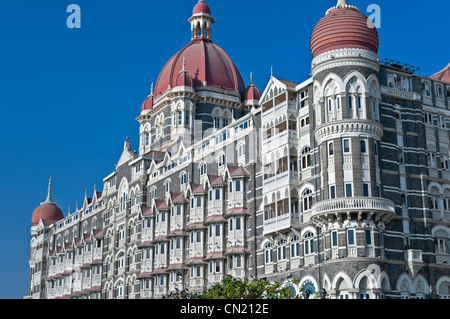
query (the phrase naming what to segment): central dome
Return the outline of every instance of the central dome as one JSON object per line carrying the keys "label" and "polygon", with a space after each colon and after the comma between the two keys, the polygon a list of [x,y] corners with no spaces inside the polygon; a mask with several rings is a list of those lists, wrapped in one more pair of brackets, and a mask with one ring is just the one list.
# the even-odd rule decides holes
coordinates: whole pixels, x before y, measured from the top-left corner
{"label": "central dome", "polygon": [[177,86],[177,78],[181,70],[186,70],[192,79],[192,87],[212,87],[237,92],[242,95],[245,91],[245,84],[239,72],[227,54],[218,46],[214,44],[211,40],[212,25],[214,21],[210,14],[210,10],[203,0],[200,0],[194,8],[192,17],[189,20],[191,27],[192,36],[191,41],[170,59],[165,65],[159,75],[155,88],[155,99],[167,90]]}
{"label": "central dome", "polygon": [[241,75],[228,56],[221,48],[211,42],[210,40],[201,38],[202,39],[194,39],[171,58],[163,68],[158,78],[155,90],[155,96],[156,98],[165,91],[176,86],[176,81],[180,71],[183,69],[183,58],[186,62],[186,68],[193,81],[193,87],[205,86],[219,88],[234,91],[241,93],[245,92],[245,86]]}

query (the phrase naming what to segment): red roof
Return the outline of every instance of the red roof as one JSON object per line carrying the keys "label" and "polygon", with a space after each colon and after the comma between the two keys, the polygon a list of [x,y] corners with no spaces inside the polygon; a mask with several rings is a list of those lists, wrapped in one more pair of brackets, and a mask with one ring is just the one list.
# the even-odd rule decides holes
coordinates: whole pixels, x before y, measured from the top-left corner
{"label": "red roof", "polygon": [[204,194],[206,192],[201,184],[197,184],[191,183],[190,185],[192,193],[195,194]]}
{"label": "red roof", "polygon": [[170,87],[171,88],[175,87],[179,73],[183,68],[183,61],[185,58],[186,68],[193,81],[192,86],[195,87],[203,86],[205,81],[207,87],[221,88],[226,90],[237,91],[242,95],[245,90],[245,85],[239,72],[226,53],[209,39],[201,38],[193,39],[169,60],[163,68],[158,78],[155,89],[155,96],[156,98]]}
{"label": "red roof", "polygon": [[442,81],[449,82],[450,84],[450,62],[444,69],[437,73],[431,76],[431,78]]}
{"label": "red roof", "polygon": [[149,95],[144,101],[141,107],[141,112],[143,112],[145,110],[149,110],[153,109],[153,103],[154,97],[153,95]]}
{"label": "red roof", "polygon": [[94,238],[103,238],[105,234],[105,230],[103,229],[95,229],[93,230],[94,236]]}
{"label": "red roof", "polygon": [[195,6],[193,9],[192,15],[199,14],[206,14],[211,15],[211,12],[209,6],[203,1],[205,0],[199,0],[199,1]]}
{"label": "red roof", "polygon": [[161,151],[156,151],[152,150],[144,154],[143,157],[150,157],[156,159],[160,159],[164,158],[164,157],[166,153]]}
{"label": "red roof", "polygon": [[261,93],[260,92],[255,85],[251,84],[247,87],[247,88],[245,92],[244,99],[246,101],[256,100],[259,101],[261,97]]}
{"label": "red roof", "polygon": [[175,84],[176,87],[189,87],[193,88],[194,86],[194,84],[192,78],[187,70],[183,70],[181,71],[180,71],[176,79]]}
{"label": "red roof", "polygon": [[248,170],[241,166],[228,166],[228,170],[230,174],[230,176],[234,177],[237,176],[250,176],[250,174],[248,171]]}
{"label": "red roof", "polygon": [[55,203],[49,202],[44,202],[34,210],[31,220],[32,222],[32,226],[34,226],[38,225],[38,224],[41,219],[45,221],[50,221],[53,223],[60,220],[64,219],[64,215],[61,210]]}
{"label": "red roof", "polygon": [[188,201],[184,196],[182,193],[175,193],[171,192],[170,195],[173,203],[187,203]]}
{"label": "red roof", "polygon": [[210,181],[211,186],[220,186],[224,185],[223,177],[221,176],[212,175],[208,175],[209,183]]}
{"label": "red roof", "polygon": [[168,210],[170,209],[167,205],[165,201],[161,200],[155,200],[156,207],[158,211],[164,210]]}
{"label": "red roof", "polygon": [[234,215],[250,215],[250,212],[248,208],[244,207],[235,207],[227,209],[226,214],[227,216]]}
{"label": "red roof", "polygon": [[336,8],[331,10],[317,23],[312,32],[310,42],[310,47],[313,58],[322,53],[333,50],[345,48],[356,48],[365,49],[377,53],[379,45],[378,33],[376,27],[368,27],[368,18],[358,10],[352,7],[344,7],[342,8]]}
{"label": "red roof", "polygon": [[153,212],[151,207],[143,206],[141,207],[142,211],[142,216],[153,216]]}

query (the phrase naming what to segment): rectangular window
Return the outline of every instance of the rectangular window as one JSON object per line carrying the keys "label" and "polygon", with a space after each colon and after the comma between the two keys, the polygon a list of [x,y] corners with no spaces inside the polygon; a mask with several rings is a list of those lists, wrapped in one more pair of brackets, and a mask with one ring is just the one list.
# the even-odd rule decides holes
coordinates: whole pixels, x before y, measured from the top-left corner
{"label": "rectangular window", "polygon": [[236,230],[240,230],[241,228],[241,219],[242,218],[238,217],[236,219]]}
{"label": "rectangular window", "polygon": [[371,246],[372,244],[372,233],[371,229],[365,229],[365,241],[367,246]]}
{"label": "rectangular window", "polygon": [[338,245],[338,235],[337,231],[332,231],[331,236],[332,247],[337,247]]}
{"label": "rectangular window", "polygon": [[333,186],[330,186],[330,193],[329,198],[332,199],[336,198],[336,194],[335,185],[331,185]]}
{"label": "rectangular window", "polygon": [[233,220],[234,219],[230,218],[229,223],[229,231],[233,231]]}
{"label": "rectangular window", "polygon": [[220,199],[220,189],[216,189],[215,192],[215,199],[218,200]]}
{"label": "rectangular window", "polygon": [[218,224],[216,225],[215,226],[215,236],[220,236],[220,225]]}
{"label": "rectangular window", "polygon": [[350,247],[350,245],[355,245],[355,231],[352,229],[348,229],[347,232],[347,243]]}
{"label": "rectangular window", "polygon": [[345,185],[344,183],[345,197],[350,197],[354,196],[352,194],[352,184],[350,183],[346,183]]}
{"label": "rectangular window", "polygon": [[369,184],[367,183],[363,183],[362,186],[362,195],[365,197],[369,197]]}
{"label": "rectangular window", "polygon": [[334,154],[334,147],[333,142],[330,142],[328,145],[328,152],[329,156],[333,156]]}
{"label": "rectangular window", "polygon": [[364,154],[367,152],[366,147],[366,141],[364,140],[360,140],[360,151],[363,155]]}
{"label": "rectangular window", "polygon": [[235,186],[235,190],[236,192],[240,192],[241,190],[241,185],[239,180],[238,180],[234,183],[236,183]]}
{"label": "rectangular window", "polygon": [[189,126],[190,124],[190,113],[189,111],[185,111],[185,126]]}
{"label": "rectangular window", "polygon": [[229,192],[232,193],[233,191],[233,186],[232,188],[233,183],[231,182],[229,182]]}
{"label": "rectangular window", "polygon": [[350,153],[350,139],[343,139],[343,152],[346,153]]}

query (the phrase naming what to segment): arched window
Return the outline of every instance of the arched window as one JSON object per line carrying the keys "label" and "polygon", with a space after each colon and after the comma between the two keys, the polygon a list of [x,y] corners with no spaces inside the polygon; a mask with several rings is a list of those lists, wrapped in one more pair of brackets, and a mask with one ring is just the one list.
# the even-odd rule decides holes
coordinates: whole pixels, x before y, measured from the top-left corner
{"label": "arched window", "polygon": [[303,236],[304,242],[304,254],[307,255],[314,253],[314,235],[312,232],[308,232]]}
{"label": "arched window", "polygon": [[168,193],[169,193],[171,188],[171,184],[170,180],[169,180],[165,182],[165,192]]}
{"label": "arched window", "polygon": [[145,132],[145,144],[147,147],[150,143],[150,134],[149,132]]}
{"label": "arched window", "polygon": [[311,190],[310,189],[306,189],[302,194],[303,208],[303,212],[310,210],[312,206],[313,202],[313,195]]}
{"label": "arched window", "polygon": [[115,293],[116,297],[122,297],[123,295],[123,281],[119,281],[116,286]]}
{"label": "arched window", "polygon": [[125,256],[124,252],[120,252],[117,258],[117,268],[119,269],[124,267],[125,263]]}
{"label": "arched window", "polygon": [[120,207],[122,211],[126,209],[127,194],[124,192],[121,197],[120,200]]}
{"label": "arched window", "polygon": [[286,258],[286,240],[282,239],[277,242],[277,259],[278,261],[285,260]]}
{"label": "arched window", "polygon": [[219,168],[224,166],[225,165],[226,157],[225,159],[225,154],[221,154],[221,156],[220,154],[217,160],[218,160],[218,166]]}
{"label": "arched window", "polygon": [[306,146],[308,147],[304,147],[301,152],[301,163],[302,167],[300,168],[304,169],[307,168],[311,166],[311,162],[310,147]]}
{"label": "arched window", "polygon": [[180,183],[181,185],[185,185],[187,180],[187,175],[186,173],[182,173],[180,177]]}
{"label": "arched window", "polygon": [[238,157],[241,157],[245,155],[245,143],[240,143],[242,144],[239,144],[237,152],[238,153]]}
{"label": "arched window", "polygon": [[267,243],[264,247],[265,260],[265,264],[268,264],[273,262],[273,244],[271,243]]}
{"label": "arched window", "polygon": [[443,230],[439,230],[434,233],[435,241],[435,250],[436,254],[445,255],[449,255],[450,253],[449,246],[450,242],[450,238],[449,233]]}
{"label": "arched window", "polygon": [[300,244],[299,237],[297,236],[293,236],[290,240],[290,258],[297,257],[300,255]]}
{"label": "arched window", "polygon": [[207,168],[206,163],[203,162],[200,166],[200,175],[205,175],[207,172]]}

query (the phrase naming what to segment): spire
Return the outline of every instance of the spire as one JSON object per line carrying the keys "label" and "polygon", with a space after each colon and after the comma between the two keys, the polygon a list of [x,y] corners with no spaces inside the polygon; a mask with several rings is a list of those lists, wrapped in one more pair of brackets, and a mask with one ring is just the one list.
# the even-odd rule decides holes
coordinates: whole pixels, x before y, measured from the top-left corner
{"label": "spire", "polygon": [[53,203],[51,197],[51,177],[49,178],[48,193],[45,203]]}
{"label": "spire", "polygon": [[250,76],[250,85],[253,85],[253,75],[251,71]]}
{"label": "spire", "polygon": [[186,59],[187,58],[183,57],[183,61],[182,72],[185,72],[186,70]]}

